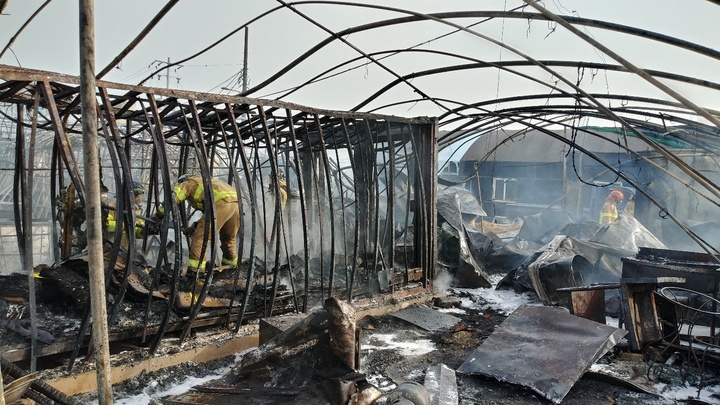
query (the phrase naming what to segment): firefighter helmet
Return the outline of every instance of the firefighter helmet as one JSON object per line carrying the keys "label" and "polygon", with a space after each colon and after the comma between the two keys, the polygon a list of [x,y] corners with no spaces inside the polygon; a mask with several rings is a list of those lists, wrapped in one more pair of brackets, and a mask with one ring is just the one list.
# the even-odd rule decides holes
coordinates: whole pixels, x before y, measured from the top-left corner
{"label": "firefighter helmet", "polygon": [[177,180],[177,184],[180,184],[188,180],[191,175],[189,174],[182,174],[184,175],[180,175]]}
{"label": "firefighter helmet", "polygon": [[614,200],[614,201],[619,202],[623,201],[624,197],[624,196],[622,192],[618,190],[614,190],[610,193],[609,197]]}
{"label": "firefighter helmet", "polygon": [[134,180],[132,184],[133,186],[133,192],[135,196],[145,194],[146,191],[144,186],[139,182],[135,181]]}

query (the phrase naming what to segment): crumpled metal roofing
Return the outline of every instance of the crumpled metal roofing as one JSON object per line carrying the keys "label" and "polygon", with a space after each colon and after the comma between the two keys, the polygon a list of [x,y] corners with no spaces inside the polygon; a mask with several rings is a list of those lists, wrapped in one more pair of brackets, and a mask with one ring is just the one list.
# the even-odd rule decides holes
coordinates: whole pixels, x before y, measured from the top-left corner
{"label": "crumpled metal roofing", "polygon": [[560,403],[575,383],[591,365],[618,342],[627,332],[623,330],[572,315],[565,308],[537,306],[522,306],[510,315],[465,361],[456,371],[463,373],[490,376],[502,381],[521,385],[529,388],[555,403]]}

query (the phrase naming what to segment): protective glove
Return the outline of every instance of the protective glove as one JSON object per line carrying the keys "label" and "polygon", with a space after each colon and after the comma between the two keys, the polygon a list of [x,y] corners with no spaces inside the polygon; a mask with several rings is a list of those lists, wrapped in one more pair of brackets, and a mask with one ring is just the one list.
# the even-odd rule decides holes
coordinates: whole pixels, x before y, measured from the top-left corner
{"label": "protective glove", "polygon": [[183,234],[189,237],[191,237],[194,233],[197,227],[198,223],[199,222],[194,222],[194,223],[187,227],[183,230]]}
{"label": "protective glove", "polygon": [[147,234],[150,235],[155,235],[159,234],[159,229],[160,231],[159,223],[161,222],[153,220],[152,222],[148,221],[145,225],[145,229],[147,230]]}

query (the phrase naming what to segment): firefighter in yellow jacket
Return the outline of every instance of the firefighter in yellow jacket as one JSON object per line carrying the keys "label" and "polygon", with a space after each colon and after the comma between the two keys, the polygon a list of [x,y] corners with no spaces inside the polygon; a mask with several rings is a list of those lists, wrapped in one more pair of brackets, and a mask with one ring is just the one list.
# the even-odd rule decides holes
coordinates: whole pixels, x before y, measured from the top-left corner
{"label": "firefighter in yellow jacket", "polygon": [[613,190],[608,196],[601,210],[600,215],[600,219],[599,223],[602,225],[614,223],[618,219],[618,214],[617,205],[623,201],[624,197],[623,193],[618,190]]}
{"label": "firefighter in yellow jacket", "polygon": [[[286,205],[288,192],[287,189],[287,182],[284,175],[284,172],[281,170],[277,172],[276,178],[281,206],[284,209]],[[275,182],[271,174],[268,183],[268,191],[273,194],[276,192],[275,187]]]}
{"label": "firefighter in yellow jacket", "polygon": [[635,195],[631,194],[627,203],[623,211],[626,215],[634,216],[635,208]]}
{"label": "firefighter in yellow jacket", "polygon": [[[237,266],[236,234],[239,228],[239,208],[237,192],[235,187],[221,180],[213,179],[212,184],[215,207],[216,231],[219,234],[223,256],[222,265]],[[207,206],[203,181],[199,175],[185,175],[179,176],[177,184],[174,189],[177,204],[187,200],[192,207],[203,212]],[[205,257],[200,257],[203,243],[206,239],[205,230],[205,216],[204,213],[195,226],[191,239],[188,266],[188,271],[204,271],[206,264]]]}
{"label": "firefighter in yellow jacket", "polygon": [[[135,237],[139,239],[143,237],[143,230],[145,225],[144,220],[139,217],[142,213],[141,200],[146,191],[143,185],[138,182],[133,182],[133,187],[134,203],[133,210],[136,216],[135,221],[135,230],[134,228]],[[106,224],[106,231],[109,237],[115,232],[117,225],[115,207],[109,206],[108,208]],[[121,246],[126,249],[127,249],[129,243],[127,235],[123,229],[121,240]]]}
{"label": "firefighter in yellow jacket", "polygon": [[[114,240],[114,235],[119,224],[121,226],[121,232],[120,245],[122,249],[115,264],[115,269],[121,269],[126,267],[126,261],[130,246],[127,228],[124,224],[117,223],[118,214],[114,205],[107,204],[106,188],[104,188],[101,200],[103,203],[103,211],[105,216],[105,229],[104,237],[110,240]],[[134,235],[136,239],[140,239],[144,237],[145,222],[141,217],[142,211],[141,200],[146,191],[143,185],[138,182],[132,182],[134,199],[132,210],[135,215]]]}

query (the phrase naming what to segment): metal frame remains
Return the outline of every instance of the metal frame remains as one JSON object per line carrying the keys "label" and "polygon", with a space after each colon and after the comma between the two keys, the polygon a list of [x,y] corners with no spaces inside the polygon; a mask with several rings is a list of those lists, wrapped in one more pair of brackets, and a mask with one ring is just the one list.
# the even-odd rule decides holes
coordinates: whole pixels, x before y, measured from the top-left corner
{"label": "metal frame remains", "polygon": [[[437,163],[436,120],[318,110],[284,102],[97,82],[98,111],[104,181],[116,201],[117,221],[132,230],[134,222],[132,180],[146,183],[149,191],[143,201],[146,217],[162,202],[175,200],[171,190],[178,175],[191,172],[202,176],[205,183],[218,177],[236,186],[242,211],[239,257],[246,265],[235,268],[234,280],[247,279],[246,291],[250,291],[259,264],[267,283],[264,317],[276,314],[275,301],[284,276],[292,297],[292,311],[305,312],[332,295],[349,300],[418,287],[427,291],[432,288],[436,234],[435,199]],[[0,106],[6,123],[13,127],[16,162],[13,175],[16,191],[13,206],[18,245],[24,268],[31,274],[35,262],[32,257],[33,217],[31,210],[39,190],[32,185],[36,169],[50,176],[40,194],[63,195],[63,201],[83,205],[82,156],[78,155],[77,135],[80,130],[79,82],[76,77],[0,65]],[[171,203],[160,228],[151,270],[172,269],[167,308],[151,347],[154,352],[169,324],[183,262],[182,230],[192,214]],[[59,241],[51,259],[58,264],[74,254],[70,209],[59,224],[57,204],[53,204],[51,216],[53,240]],[[207,294],[215,268],[210,259],[204,282],[192,295],[197,298],[185,320],[180,342],[187,336]],[[245,294],[239,304],[228,307],[226,322],[238,329],[245,319],[250,294]],[[120,276],[119,289],[109,314],[110,321],[117,315],[127,292],[131,266],[126,264]],[[281,170],[288,174],[293,197],[285,210],[281,204],[277,182],[271,181]],[[117,269],[122,227],[117,228],[105,268]],[[133,233],[128,231],[129,244],[126,263],[132,263],[138,254]],[[157,280],[156,275],[147,297],[145,323]],[[215,258],[217,242],[212,238],[205,248]],[[43,156],[37,149],[40,139],[51,145]],[[85,335],[87,316],[80,331],[76,351]],[[148,252],[147,234],[142,247]],[[211,207],[206,214],[215,217]]]}

